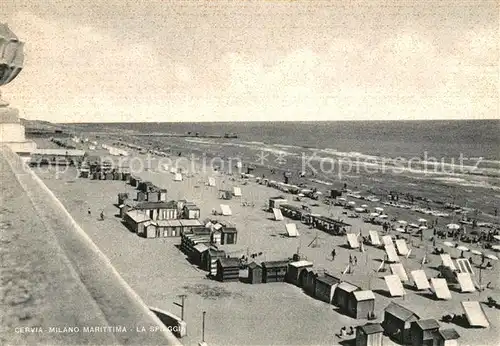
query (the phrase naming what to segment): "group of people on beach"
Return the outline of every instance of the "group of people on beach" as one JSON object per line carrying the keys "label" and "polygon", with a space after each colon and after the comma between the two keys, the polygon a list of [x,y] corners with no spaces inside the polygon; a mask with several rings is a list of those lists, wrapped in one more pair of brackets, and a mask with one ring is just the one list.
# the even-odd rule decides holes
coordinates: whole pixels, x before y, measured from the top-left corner
{"label": "group of people on beach", "polygon": [[[101,210],[100,215],[100,220],[104,220],[105,216],[104,217],[104,212],[105,211]],[[91,216],[92,214],[91,208],[88,208],[88,216]]]}

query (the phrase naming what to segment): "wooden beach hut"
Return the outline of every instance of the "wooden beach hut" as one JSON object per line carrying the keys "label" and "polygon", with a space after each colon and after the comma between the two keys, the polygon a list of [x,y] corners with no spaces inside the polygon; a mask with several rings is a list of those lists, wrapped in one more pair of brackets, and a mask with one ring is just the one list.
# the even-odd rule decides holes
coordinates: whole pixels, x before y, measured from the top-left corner
{"label": "wooden beach hut", "polygon": [[263,283],[276,282],[281,282],[285,281],[286,275],[287,270],[289,261],[287,260],[283,260],[279,261],[272,261],[262,262],[263,278]]}
{"label": "wooden beach hut", "polygon": [[308,272],[304,270],[313,266],[313,262],[302,260],[300,261],[295,261],[288,264],[286,281],[297,286],[302,287],[300,284],[305,281],[304,275]]}
{"label": "wooden beach hut", "polygon": [[138,191],[137,194],[137,201],[141,202],[146,201],[146,197],[147,197],[146,193],[142,191]]}
{"label": "wooden beach hut", "polygon": [[211,247],[203,254],[202,259],[202,263],[201,267],[205,270],[207,270],[211,276],[215,277],[217,274],[217,261],[222,258],[226,258],[226,255],[224,250],[220,250],[214,247]]}
{"label": "wooden beach hut", "polygon": [[216,279],[222,282],[235,281],[239,281],[239,272],[240,262],[239,258],[220,258],[217,262],[217,272]]}
{"label": "wooden beach hut", "polygon": [[148,202],[156,202],[160,201],[160,194],[159,190],[152,190],[154,191],[150,191],[146,192],[147,196],[146,198]]}
{"label": "wooden beach hut", "polygon": [[370,323],[360,326],[358,326],[356,330],[356,337],[355,346],[383,346],[383,334],[384,330],[382,326],[378,323]]}
{"label": "wooden beach hut", "polygon": [[160,189],[159,192],[159,201],[166,202],[167,200],[167,189]]}
{"label": "wooden beach hut", "polygon": [[411,323],[420,319],[420,317],[416,314],[410,310],[396,303],[392,302],[384,309],[384,318],[382,325],[387,335],[395,339],[398,343],[403,344],[408,344],[411,340]]}
{"label": "wooden beach hut", "polygon": [[237,230],[235,226],[231,224],[223,224],[223,226],[221,229],[221,245],[229,245],[236,244],[237,242],[237,234],[238,234]]}
{"label": "wooden beach hut", "polygon": [[142,232],[139,232],[138,234],[146,238],[156,238],[157,236],[157,226],[155,222],[151,220],[147,220],[147,221],[143,223],[143,227]]}
{"label": "wooden beach hut", "polygon": [[360,319],[367,319],[374,314],[375,304],[375,297],[374,293],[370,290],[363,291],[354,291],[350,293],[348,299],[348,303],[347,314],[353,318]]}
{"label": "wooden beach hut", "polygon": [[305,268],[305,274],[304,272],[305,282],[300,286],[304,288],[305,293],[313,297],[314,297],[315,293],[316,277],[317,279],[318,274],[316,274],[312,268]]}
{"label": "wooden beach hut", "polygon": [[202,266],[202,259],[205,254],[209,249],[209,244],[207,243],[198,243],[193,247],[193,251],[191,252],[189,256],[191,260],[191,262],[197,265]]}
{"label": "wooden beach hut", "polygon": [[326,273],[323,275],[319,275],[315,278],[314,293],[315,298],[330,304],[333,302],[334,294],[336,288],[340,282],[340,279]]}
{"label": "wooden beach hut", "polygon": [[411,346],[434,346],[435,342],[435,337],[440,327],[439,323],[434,319],[426,319],[412,322],[410,331],[411,335]]}
{"label": "wooden beach hut", "polygon": [[359,287],[345,281],[339,283],[335,289],[335,290],[333,298],[333,304],[339,307],[341,310],[346,311],[348,310],[349,299],[350,295],[352,292],[361,290]]}
{"label": "wooden beach hut", "polygon": [[262,267],[258,264],[254,262],[251,262],[248,266],[248,283],[253,284],[257,284],[262,283]]}
{"label": "wooden beach hut", "polygon": [[435,338],[435,346],[458,346],[458,340],[460,336],[456,330],[452,328],[448,328],[450,329],[444,329],[438,330],[438,331]]}
{"label": "wooden beach hut", "polygon": [[186,206],[185,204],[182,210],[182,217],[186,219],[199,219],[201,215],[201,213],[200,208],[193,204],[187,204]]}
{"label": "wooden beach hut", "polygon": [[145,201],[141,203],[138,203],[135,207],[136,210],[139,210],[150,217],[153,220],[165,220],[176,219],[178,218],[178,214],[175,202],[171,201],[172,202],[155,202]]}
{"label": "wooden beach hut", "polygon": [[151,220],[148,216],[141,212],[136,210],[131,210],[124,214],[124,221],[127,226],[131,231],[137,233],[137,234],[141,234],[143,233],[144,225],[145,222]]}

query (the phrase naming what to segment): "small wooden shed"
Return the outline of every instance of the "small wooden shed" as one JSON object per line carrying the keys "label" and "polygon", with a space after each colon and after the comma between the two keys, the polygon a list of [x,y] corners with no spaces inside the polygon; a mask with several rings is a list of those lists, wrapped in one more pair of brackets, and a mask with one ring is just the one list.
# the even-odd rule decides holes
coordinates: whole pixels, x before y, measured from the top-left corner
{"label": "small wooden shed", "polygon": [[426,319],[424,320],[415,321],[411,323],[411,342],[412,346],[434,346],[435,335],[438,331],[440,327],[439,323],[434,319]]}
{"label": "small wooden shed", "polygon": [[460,336],[456,330],[452,328],[448,329],[444,329],[440,330],[439,329],[435,336],[435,345],[438,346],[458,346],[458,340]]}
{"label": "small wooden shed", "polygon": [[274,261],[262,262],[263,276],[263,283],[276,282],[283,282],[285,281],[287,269],[289,261],[287,260],[280,261]]}
{"label": "small wooden shed", "polygon": [[318,274],[316,274],[312,268],[305,268],[305,274],[304,272],[305,277],[305,281],[302,286],[305,292],[309,295],[314,297],[315,293],[316,277],[317,279]]}
{"label": "small wooden shed", "polygon": [[262,267],[258,264],[254,262],[251,262],[248,266],[248,283],[255,284],[262,283]]}
{"label": "small wooden shed", "polygon": [[222,282],[235,281],[239,281],[239,277],[240,259],[238,258],[220,258],[217,262],[217,272],[216,279]]}
{"label": "small wooden shed", "polygon": [[374,293],[370,290],[364,291],[354,291],[349,294],[348,303],[347,314],[352,317],[358,319],[367,319],[374,313],[375,305],[375,297]]}
{"label": "small wooden shed", "polygon": [[325,273],[325,275],[316,277],[315,288],[315,292],[314,297],[330,304],[332,303],[334,294],[336,288],[340,282],[340,279],[333,276]]}
{"label": "small wooden shed", "polygon": [[237,240],[237,231],[236,227],[232,226],[223,225],[222,229],[221,230],[221,244],[224,245],[232,244],[236,244]]}
{"label": "small wooden shed", "polygon": [[352,292],[360,290],[360,288],[359,287],[344,281],[344,282],[339,283],[335,289],[333,300],[333,304],[337,306],[342,310],[344,311],[348,311],[348,309],[349,299]]}
{"label": "small wooden shed", "polygon": [[384,330],[382,326],[378,323],[370,323],[360,326],[358,326],[356,330],[356,339],[355,346],[383,346],[383,334]]}
{"label": "small wooden shed", "polygon": [[313,263],[308,261],[302,260],[298,261],[296,261],[288,263],[287,276],[287,282],[301,287],[303,286],[299,284],[302,284],[305,280],[304,274],[305,276],[307,272],[306,270],[305,272],[305,268],[309,268],[313,266]]}
{"label": "small wooden shed", "polygon": [[382,323],[382,327],[384,328],[386,334],[392,337],[401,344],[406,344],[411,342],[411,323],[420,319],[419,316],[410,310],[392,301],[384,310],[384,319]]}
{"label": "small wooden shed", "polygon": [[201,266],[203,269],[208,271],[210,275],[215,277],[217,274],[217,263],[218,259],[225,258],[226,256],[225,251],[212,247],[210,247],[207,251],[203,253],[202,258],[202,262]]}

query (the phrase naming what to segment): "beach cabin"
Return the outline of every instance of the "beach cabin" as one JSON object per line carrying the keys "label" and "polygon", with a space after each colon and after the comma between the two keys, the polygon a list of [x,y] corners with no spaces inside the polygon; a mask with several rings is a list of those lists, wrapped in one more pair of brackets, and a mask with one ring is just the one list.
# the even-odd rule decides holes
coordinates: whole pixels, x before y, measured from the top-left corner
{"label": "beach cabin", "polygon": [[363,291],[354,291],[349,294],[348,299],[348,303],[347,314],[353,318],[358,319],[367,319],[374,314],[375,304],[375,298],[374,293],[370,290]]}
{"label": "beach cabin", "polygon": [[304,210],[298,207],[292,205],[286,204],[281,204],[279,207],[283,216],[295,220],[302,220],[302,215],[303,217]]}
{"label": "beach cabin", "polygon": [[304,269],[314,266],[312,262],[302,260],[300,261],[291,262],[288,264],[286,281],[297,286],[302,287],[301,283],[305,282],[305,274],[308,272]]}
{"label": "beach cabin", "polygon": [[355,346],[383,346],[383,334],[384,330],[380,323],[373,323],[371,324],[367,324],[357,327],[356,332],[356,337]]}
{"label": "beach cabin", "polygon": [[134,176],[130,175],[129,180],[129,184],[134,187],[137,187],[138,185],[138,179]]}
{"label": "beach cabin", "polygon": [[275,208],[280,208],[281,203],[282,204],[286,204],[287,202],[287,198],[286,200],[283,196],[279,196],[277,197],[273,197],[269,199],[269,210],[271,211]]}
{"label": "beach cabin", "polygon": [[155,222],[151,220],[149,220],[145,222],[144,221],[142,233],[141,231],[137,234],[146,238],[156,238],[157,236],[157,226]]}
{"label": "beach cabin", "polygon": [[228,190],[219,190],[219,199],[227,200],[231,200],[232,198],[232,192]]}
{"label": "beach cabin", "polygon": [[124,221],[127,226],[131,231],[136,233],[139,234],[143,234],[144,232],[144,224],[145,222],[151,220],[148,216],[141,212],[137,210],[131,210],[124,214]]}
{"label": "beach cabin", "polygon": [[217,273],[217,261],[220,259],[226,258],[226,256],[225,251],[221,250],[218,249],[214,247],[210,247],[202,256],[202,261],[201,266],[204,270],[208,271],[211,276],[215,277]]}
{"label": "beach cabin", "polygon": [[200,208],[193,204],[187,204],[186,206],[185,204],[182,210],[182,217],[186,219],[199,219],[201,215],[201,213]]}
{"label": "beach cabin", "polygon": [[330,234],[337,234],[340,230],[341,229],[346,227],[350,227],[352,225],[342,222],[342,221],[319,215],[317,216],[313,215],[312,218],[312,223],[314,227],[318,229],[326,232]]}
{"label": "beach cabin", "polygon": [[262,262],[263,280],[264,283],[275,282],[284,282],[286,278],[286,274],[288,266],[289,260],[282,260],[280,261],[272,261]]}
{"label": "beach cabin", "polygon": [[251,262],[248,266],[248,283],[253,284],[257,284],[262,283],[262,267],[258,264],[254,262]]}
{"label": "beach cabin", "polygon": [[410,310],[396,303],[392,302],[384,309],[384,318],[382,325],[387,335],[395,339],[398,343],[403,344],[410,343],[411,339],[411,323],[420,319],[420,317],[416,314]]}
{"label": "beach cabin", "polygon": [[146,198],[148,202],[158,202],[160,199],[160,194],[158,190],[152,190],[154,191],[149,191],[145,194],[147,194],[147,197]]}
{"label": "beach cabin", "polygon": [[460,336],[456,330],[452,328],[448,328],[450,329],[442,329],[437,331],[435,338],[435,346],[458,346],[458,340]]}
{"label": "beach cabin", "polygon": [[176,205],[174,201],[168,202],[153,202],[145,201],[136,205],[134,209],[139,210],[148,215],[150,219],[155,220],[163,220],[178,219],[178,213]]}
{"label": "beach cabin", "polygon": [[333,304],[339,307],[343,311],[348,311],[350,295],[353,292],[362,290],[358,287],[348,282],[344,281],[344,282],[339,283],[335,289],[333,299]]}
{"label": "beach cabin", "polygon": [[197,265],[202,266],[202,258],[204,255],[209,249],[209,244],[207,243],[198,243],[193,247],[193,251],[189,254],[189,257],[192,263]]}
{"label": "beach cabin", "polygon": [[236,244],[237,242],[237,230],[235,226],[231,224],[223,224],[223,226],[221,229],[221,245],[229,245]]}
{"label": "beach cabin", "polygon": [[318,277],[318,274],[314,272],[315,271],[311,268],[305,268],[305,272],[304,274],[305,278],[305,282],[303,283],[302,287],[305,293],[309,295],[314,297],[315,293],[316,278]]}
{"label": "beach cabin", "polygon": [[176,221],[180,223],[181,229],[180,228],[181,233],[194,233],[199,229],[203,229],[206,227],[198,220],[180,219],[182,220],[173,220],[171,221]]}
{"label": "beach cabin", "polygon": [[217,270],[216,279],[222,282],[239,281],[240,258],[220,258],[217,262]]}
{"label": "beach cabin", "polygon": [[434,319],[426,319],[412,322],[410,331],[411,335],[411,346],[434,346],[435,341],[435,337],[440,327],[439,323]]}
{"label": "beach cabin", "polygon": [[326,302],[330,304],[333,302],[334,293],[337,286],[340,282],[340,279],[326,273],[320,276],[319,275],[315,278],[314,293],[314,297],[319,300]]}

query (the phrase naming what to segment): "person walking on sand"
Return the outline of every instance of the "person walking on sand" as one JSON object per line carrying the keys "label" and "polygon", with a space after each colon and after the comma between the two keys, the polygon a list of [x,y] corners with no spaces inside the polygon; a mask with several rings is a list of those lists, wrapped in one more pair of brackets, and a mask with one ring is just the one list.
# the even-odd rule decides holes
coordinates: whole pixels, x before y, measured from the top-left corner
{"label": "person walking on sand", "polygon": [[331,253],[332,257],[332,261],[334,261],[336,255],[336,251],[334,248]]}
{"label": "person walking on sand", "polygon": [[100,215],[100,219],[103,220],[104,220],[104,211],[101,211]]}
{"label": "person walking on sand", "polygon": [[92,209],[88,208],[88,215],[91,216],[91,210]]}

